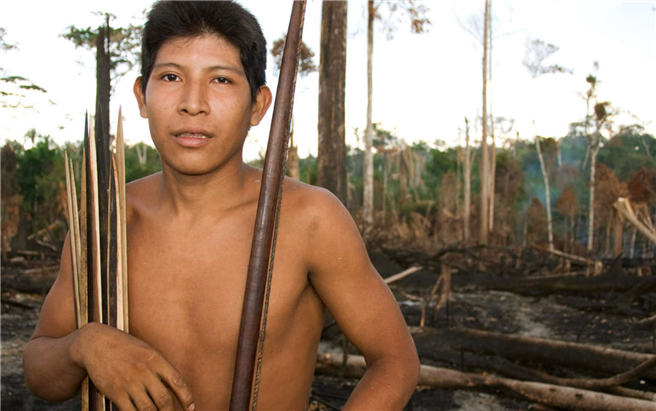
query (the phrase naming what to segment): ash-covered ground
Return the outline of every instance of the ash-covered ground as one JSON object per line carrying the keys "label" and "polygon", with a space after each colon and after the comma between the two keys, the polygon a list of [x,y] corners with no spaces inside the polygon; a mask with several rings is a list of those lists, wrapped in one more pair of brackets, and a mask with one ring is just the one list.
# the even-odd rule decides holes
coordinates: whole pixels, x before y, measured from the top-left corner
{"label": "ash-covered ground", "polygon": [[[460,327],[583,343],[634,351],[654,353],[654,329],[633,327],[636,321],[656,313],[656,293],[652,291],[644,294],[636,301],[621,309],[603,305],[623,294],[612,290],[595,293],[580,292],[548,293],[515,292],[476,288],[476,283],[487,274],[473,271],[470,276],[464,269],[454,275],[452,285],[453,292],[447,305],[434,317],[430,304],[427,311],[425,328],[418,328],[422,309],[420,301],[409,299],[408,295],[422,297],[428,293],[438,277],[437,273],[423,269],[391,286],[415,339],[422,364],[444,367],[471,372],[482,372],[467,364],[467,353],[455,358],[437,354],[447,352],[440,331]],[[10,411],[80,410],[78,397],[62,403],[48,403],[33,396],[26,389],[23,378],[21,359],[22,350],[32,333],[48,286],[54,279],[56,271],[49,269],[43,274],[33,274],[35,267],[51,267],[58,263],[55,258],[47,262],[28,260],[2,266],[2,329],[2,373],[1,408]],[[482,392],[434,389],[427,387],[418,387],[406,410],[549,410],[550,408],[492,390]],[[313,386],[310,409],[325,410],[339,409],[345,403],[357,380],[317,374]],[[374,253],[371,260],[384,278],[406,269],[380,253]],[[320,349],[341,352],[344,346],[343,337],[333,325],[327,328]],[[563,370],[543,365],[521,364],[525,366],[537,366],[541,371],[557,374]],[[636,383],[636,388],[648,391],[655,389],[649,380]],[[26,269],[32,272],[30,281],[24,281]],[[350,354],[358,354],[353,347],[347,347]]]}

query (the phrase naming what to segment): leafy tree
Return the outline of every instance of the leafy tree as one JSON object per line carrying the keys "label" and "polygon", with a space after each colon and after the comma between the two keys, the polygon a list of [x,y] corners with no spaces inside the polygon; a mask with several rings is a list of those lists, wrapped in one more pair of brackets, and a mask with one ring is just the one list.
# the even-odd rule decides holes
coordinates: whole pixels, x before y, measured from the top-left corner
{"label": "leafy tree", "polygon": [[7,142],[2,148],[0,161],[1,171],[0,175],[1,181],[0,185],[1,189],[0,199],[1,209],[0,215],[2,228],[1,232],[2,260],[6,260],[6,252],[12,248],[12,240],[18,235],[21,222],[21,210],[23,199],[19,193],[16,180],[17,160],[16,152],[11,142]]}
{"label": "leafy tree", "polygon": [[[26,137],[34,141],[33,147],[24,150],[22,146],[16,151],[16,166],[14,173],[16,192],[11,194],[19,194],[22,198],[21,212],[24,213],[26,226],[22,229],[27,233],[32,233],[45,228],[51,243],[58,244],[63,240],[64,229],[54,233],[49,228],[54,222],[65,222],[65,195],[63,150],[51,140],[49,136],[40,135],[33,129],[27,132]],[[65,226],[61,223],[60,228]]]}

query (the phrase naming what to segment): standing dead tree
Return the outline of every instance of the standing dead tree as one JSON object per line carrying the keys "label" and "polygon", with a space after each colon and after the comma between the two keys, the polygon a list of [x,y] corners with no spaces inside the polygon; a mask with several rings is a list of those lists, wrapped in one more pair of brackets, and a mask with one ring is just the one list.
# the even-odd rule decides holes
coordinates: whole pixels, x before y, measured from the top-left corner
{"label": "standing dead tree", "polygon": [[[587,247],[588,251],[592,251],[594,244],[595,194],[596,172],[596,158],[602,145],[602,138],[601,133],[602,127],[606,124],[610,114],[606,109],[610,104],[609,102],[603,102],[601,103],[596,103],[594,107],[595,117],[595,131],[590,135],[586,134],[586,138],[588,142],[590,154],[590,194],[588,230],[588,242]],[[591,88],[596,86],[596,78],[591,84]]]}
{"label": "standing dead tree", "polygon": [[479,228],[479,244],[484,245],[488,244],[489,226],[489,164],[487,138],[488,129],[487,112],[487,98],[488,42],[489,6],[490,0],[485,0],[484,26],[483,45],[482,74],[483,79],[482,94],[482,130],[481,153],[480,175],[481,185],[480,197]]}
{"label": "standing dead tree", "polygon": [[[539,39],[528,40],[523,64],[527,69],[534,79],[544,74],[557,73],[570,73],[572,71],[556,64],[552,65],[545,65],[544,61],[560,49],[555,45],[546,43]],[[540,145],[539,137],[537,133],[537,126],[536,129],[536,147],[540,161],[545,187],[546,202],[545,206],[547,214],[548,235],[549,241],[549,249],[553,252],[553,230],[551,210],[551,205],[549,181]],[[533,123],[535,127],[535,121]]]}
{"label": "standing dead tree", "polygon": [[[380,21],[387,34],[388,38],[392,38],[395,27],[394,13],[399,9],[410,18],[411,33],[419,34],[425,32],[430,24],[430,20],[424,16],[429,9],[424,5],[419,4],[414,0],[407,0],[399,2],[386,2],[369,0],[367,4],[368,27],[367,32],[367,107],[367,123],[365,131],[364,172],[363,217],[365,226],[364,235],[367,236],[374,223],[374,188],[373,165],[373,137],[374,133],[372,117],[373,107],[373,58],[374,36],[374,20]],[[383,19],[380,10],[383,4],[388,5],[389,15],[387,19]]]}
{"label": "standing dead tree", "polygon": [[469,140],[470,142],[469,129],[469,122],[466,116],[465,119],[465,135],[464,168],[464,219],[464,239],[466,243],[469,239],[470,234],[471,194],[471,171],[473,160],[473,155],[475,152],[470,150]]}
{"label": "standing dead tree", "polygon": [[553,229],[551,207],[551,201],[549,180],[547,170],[545,164],[544,158],[542,153],[540,141],[540,137],[536,132],[535,142],[544,182],[545,184],[546,211],[547,215],[548,237],[549,250],[552,251],[554,250],[553,241]]}

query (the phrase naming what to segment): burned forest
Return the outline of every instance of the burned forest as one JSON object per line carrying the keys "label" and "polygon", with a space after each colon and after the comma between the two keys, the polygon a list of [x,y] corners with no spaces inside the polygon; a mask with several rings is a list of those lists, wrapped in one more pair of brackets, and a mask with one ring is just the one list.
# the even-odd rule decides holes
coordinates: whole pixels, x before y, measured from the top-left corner
{"label": "burned forest", "polygon": [[[292,179],[330,191],[345,206],[356,225],[373,266],[394,295],[415,344],[421,364],[419,382],[404,410],[584,410],[615,411],[656,410],[656,139],[652,122],[632,113],[635,108],[609,91],[625,87],[605,70],[608,60],[586,62],[585,70],[575,65],[571,52],[558,54],[560,47],[513,29],[504,14],[524,12],[517,2],[477,1],[477,10],[467,19],[453,16],[455,28],[470,42],[475,78],[452,80],[462,84],[475,82],[475,93],[461,84],[459,90],[472,105],[452,104],[463,111],[444,113],[444,102],[434,104],[433,119],[412,105],[432,105],[437,94],[395,102],[394,112],[402,111],[427,124],[415,134],[387,112],[386,105],[397,97],[376,73],[397,58],[389,53],[392,44],[410,39],[426,49],[432,31],[441,31],[437,1],[322,1],[308,6],[303,38],[298,38],[299,77],[282,68],[286,37],[266,32],[273,85],[287,75],[281,88],[287,99],[276,122],[281,160],[276,169]],[[82,394],[60,403],[46,402],[27,391],[21,355],[35,328],[42,305],[59,272],[65,239],[70,235],[86,264],[86,227],[76,226],[86,216],[86,188],[89,166],[89,128],[65,142],[40,129],[36,120],[21,140],[1,135],[1,262],[2,409],[20,411],[88,410],[89,382],[85,380]],[[130,25],[128,29],[109,27],[115,16],[105,11],[95,32],[70,26],[67,39],[99,54],[91,65],[103,64],[104,86],[96,104],[101,115],[85,117],[104,138],[107,196],[93,200],[110,204],[108,222],[99,217],[94,236],[115,230],[97,246],[119,254],[110,261],[125,286],[114,321],[129,333],[127,258],[130,251],[125,185],[163,170],[159,153],[152,144],[132,138],[123,103],[116,125],[107,116],[121,77],[131,77],[142,25]],[[362,354],[326,310],[308,408],[314,411],[341,410],[368,366]],[[24,110],[33,92],[48,93],[24,77],[1,77],[3,111]],[[525,78],[511,84],[500,62],[516,35],[527,38],[515,63]],[[278,226],[277,212],[285,209],[281,175],[272,175],[269,190],[282,198],[266,220],[274,234]],[[245,144],[258,144],[259,155],[243,155],[246,165],[265,169],[265,138],[249,133]],[[268,242],[260,250],[262,276],[271,275],[276,237],[273,233],[274,252]],[[98,318],[79,312],[90,292],[77,292],[77,318]],[[17,48],[0,26],[2,53]],[[566,83],[573,104],[549,90]],[[523,111],[511,109],[503,94],[522,101]],[[362,82],[359,100],[350,100],[356,82]],[[546,113],[562,102],[566,116]],[[357,67],[350,49],[357,47],[361,56]],[[434,51],[425,50],[415,56],[418,61]],[[454,128],[446,129],[451,117],[457,118]],[[313,135],[304,126],[311,116]],[[539,104],[550,98],[550,110]],[[258,19],[257,6],[247,3]]]}

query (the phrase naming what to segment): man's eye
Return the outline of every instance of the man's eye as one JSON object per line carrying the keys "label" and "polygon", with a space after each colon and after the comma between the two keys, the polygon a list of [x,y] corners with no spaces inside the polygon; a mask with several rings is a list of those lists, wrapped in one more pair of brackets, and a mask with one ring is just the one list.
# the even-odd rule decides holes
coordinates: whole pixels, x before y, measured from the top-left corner
{"label": "man's eye", "polygon": [[225,84],[230,83],[230,80],[224,77],[219,77],[215,78],[215,81],[219,83]]}
{"label": "man's eye", "polygon": [[174,74],[167,74],[162,77],[162,78],[167,81],[172,82],[176,81],[178,78],[178,76]]}

